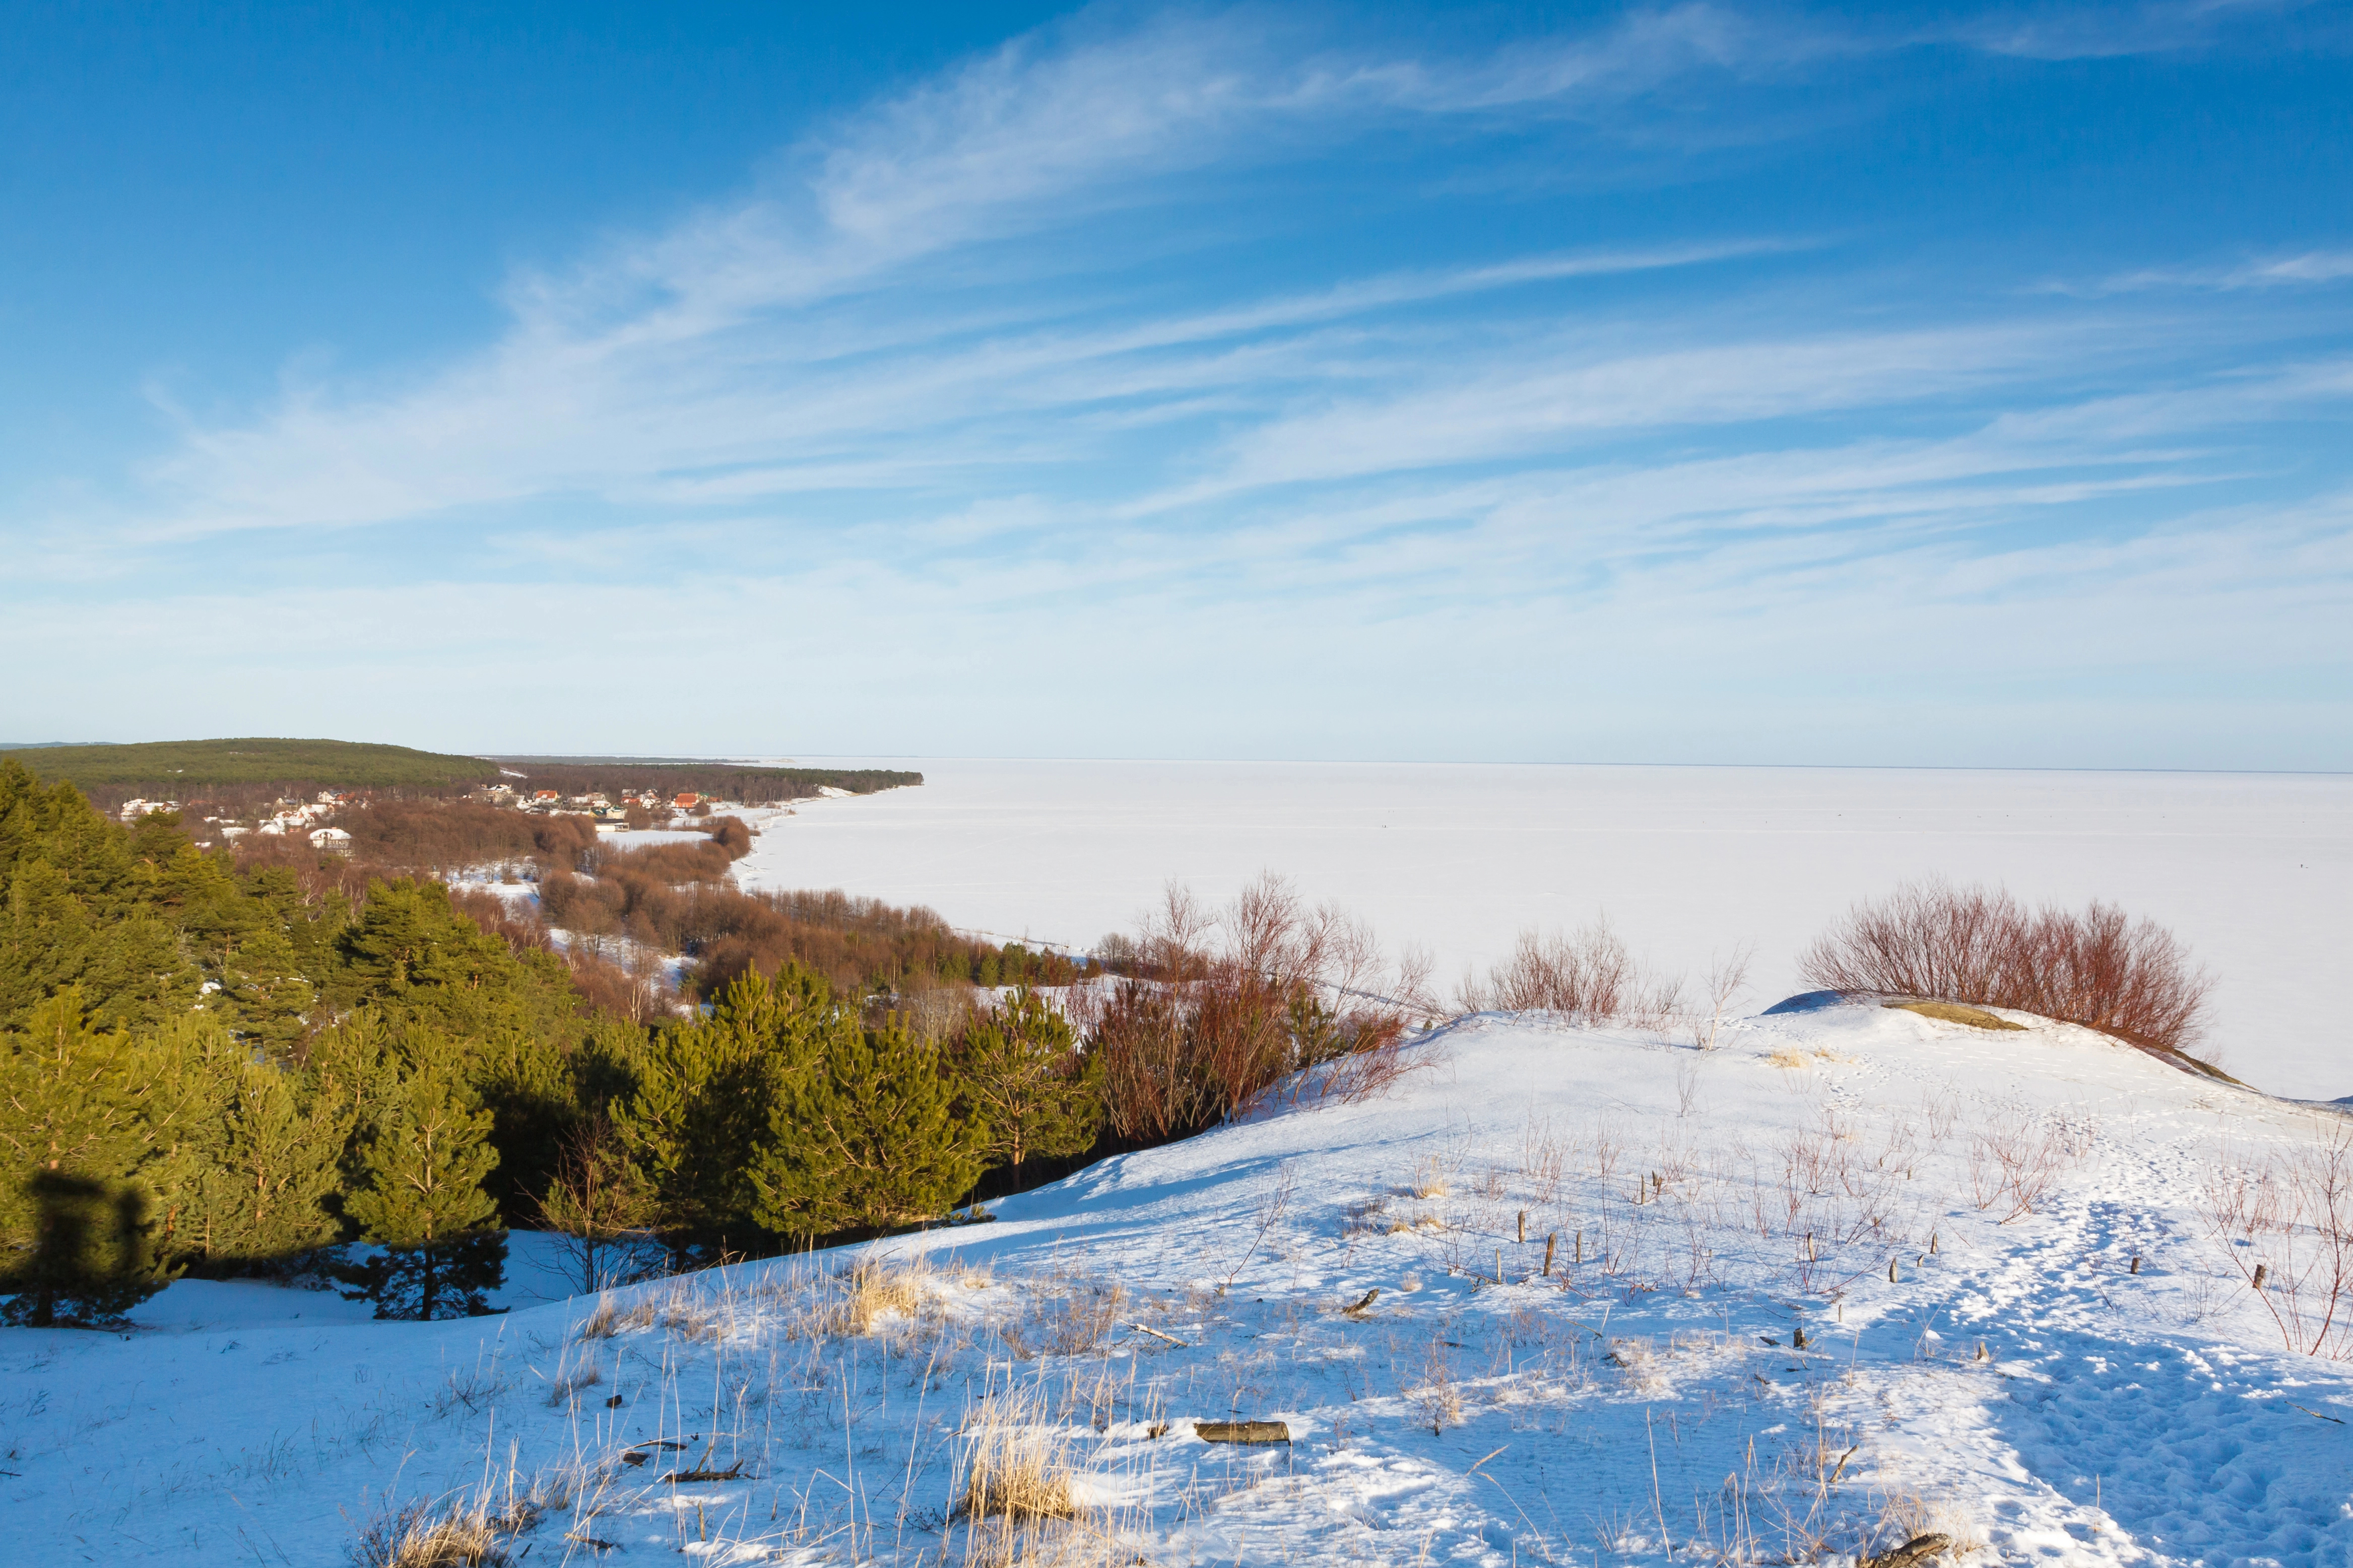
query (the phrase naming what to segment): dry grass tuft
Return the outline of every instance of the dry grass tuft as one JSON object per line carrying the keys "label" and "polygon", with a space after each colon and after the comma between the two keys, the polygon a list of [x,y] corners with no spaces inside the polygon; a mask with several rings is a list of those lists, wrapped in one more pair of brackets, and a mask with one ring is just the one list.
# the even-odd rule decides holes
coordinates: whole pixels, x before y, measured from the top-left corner
{"label": "dry grass tuft", "polygon": [[930,1300],[925,1270],[918,1261],[895,1266],[882,1259],[862,1258],[843,1278],[845,1295],[841,1314],[847,1331],[861,1336],[872,1333],[879,1321],[892,1315],[911,1319],[918,1317]]}
{"label": "dry grass tuft", "polygon": [[478,1568],[508,1561],[499,1545],[498,1532],[486,1510],[479,1504],[437,1508],[430,1504],[417,1503],[375,1521],[353,1547],[353,1558],[363,1568]]}
{"label": "dry grass tuft", "polygon": [[1128,1300],[1124,1285],[1065,1280],[1059,1289],[1043,1289],[1032,1299],[1026,1320],[1000,1324],[999,1336],[1017,1359],[1027,1361],[1041,1355],[1071,1356],[1086,1354],[1102,1348],[1118,1327]]}
{"label": "dry grass tuft", "polygon": [[2002,1017],[1983,1008],[1955,1003],[1933,1000],[1902,1000],[1883,1003],[1885,1008],[1910,1012],[1932,1019],[1988,1030],[2024,1031],[2027,1026]]}
{"label": "dry grass tuft", "polygon": [[609,1296],[602,1296],[592,1313],[577,1324],[575,1331],[576,1337],[584,1341],[609,1339],[629,1331],[653,1327],[661,1318],[660,1309],[650,1300],[641,1300],[626,1308],[618,1307]]}
{"label": "dry grass tuft", "polygon": [[968,1521],[1000,1520],[1014,1527],[1080,1517],[1082,1510],[1073,1497],[1068,1436],[1047,1422],[1040,1397],[1034,1389],[993,1390],[968,1413],[961,1429],[963,1478],[957,1511]]}
{"label": "dry grass tuft", "polygon": [[560,1373],[550,1387],[546,1402],[551,1408],[564,1408],[572,1403],[583,1390],[601,1384],[604,1379],[601,1370],[593,1364],[568,1373]]}

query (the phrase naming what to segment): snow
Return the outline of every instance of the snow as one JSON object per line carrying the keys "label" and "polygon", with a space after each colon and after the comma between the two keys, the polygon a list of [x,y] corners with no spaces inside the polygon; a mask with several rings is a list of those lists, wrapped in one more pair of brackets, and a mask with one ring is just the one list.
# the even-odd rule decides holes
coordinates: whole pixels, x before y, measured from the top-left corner
{"label": "snow", "polygon": [[[260,1310],[261,1287],[174,1285],[127,1336],[20,1330],[0,1338],[0,1562],[332,1563],[387,1505],[572,1485],[569,1500],[510,1545],[534,1563],[677,1551],[709,1563],[937,1562],[963,1452],[988,1399],[1027,1398],[1038,1441],[1062,1450],[1092,1510],[1072,1561],[1655,1563],[1747,1558],[1837,1562],[1926,1528],[1988,1548],[1965,1562],[2339,1563],[2353,1542],[2353,1370],[2291,1352],[2200,1218],[2212,1173],[2340,1135],[2343,1117],[2183,1074],[2085,1031],[2044,1023],[1998,1034],[1862,1005],[1733,1019],[1711,1053],[1673,1037],[1514,1016],[1472,1018],[1415,1043],[1416,1071],[1379,1100],[1284,1106],[1183,1143],[1117,1158],[999,1206],[994,1218],[858,1249],[907,1291],[859,1329],[836,1255],[748,1264],[611,1295],[519,1308],[504,1317],[427,1325],[361,1322],[331,1296],[276,1291],[300,1317]],[[1288,1422],[1289,1447],[1208,1446],[1193,1423],[1237,1416]],[[1999,1155],[2043,1150],[2051,1185],[2014,1215]],[[725,1472],[734,1479],[665,1484],[666,1466]],[[1560,1237],[1553,1278],[1540,1275],[1545,1235]]]}
{"label": "snow", "polygon": [[966,761],[887,761],[924,773],[923,786],[810,803],[768,827],[736,875],[746,886],[831,888],[934,909],[960,928],[1084,949],[1109,931],[1126,931],[1172,878],[1217,903],[1264,869],[1284,874],[1310,900],[1333,900],[1372,924],[1393,947],[1413,942],[1435,952],[1449,986],[1465,964],[1493,963],[1525,927],[1575,928],[1604,911],[1636,952],[1696,978],[1716,954],[1753,942],[1758,995],[1799,990],[1796,955],[1850,905],[1924,874],[2001,883],[2026,900],[2107,900],[2169,926],[2219,974],[2215,1038],[2232,1072],[2274,1093],[2320,1100],[2353,1092],[2343,1016],[2332,985],[2353,942],[2353,776],[1838,769]]}

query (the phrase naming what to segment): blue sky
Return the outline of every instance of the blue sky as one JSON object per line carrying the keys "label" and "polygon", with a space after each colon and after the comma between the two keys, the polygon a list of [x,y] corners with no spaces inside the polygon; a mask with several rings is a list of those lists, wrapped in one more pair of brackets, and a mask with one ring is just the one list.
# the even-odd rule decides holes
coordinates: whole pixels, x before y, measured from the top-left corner
{"label": "blue sky", "polygon": [[14,8],[0,82],[0,741],[324,733],[449,749],[2347,769],[2353,757],[2353,11],[2344,6],[1184,8],[596,6]]}

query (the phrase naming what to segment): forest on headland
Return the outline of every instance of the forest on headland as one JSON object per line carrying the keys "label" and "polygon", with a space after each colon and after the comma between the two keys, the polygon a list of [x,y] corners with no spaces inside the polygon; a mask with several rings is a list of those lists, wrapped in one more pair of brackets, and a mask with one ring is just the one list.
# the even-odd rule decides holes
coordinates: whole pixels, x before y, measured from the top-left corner
{"label": "forest on headland", "polygon": [[[199,847],[176,813],[122,821],[0,755],[0,1322],[107,1324],[181,1273],[335,1285],[394,1318],[484,1311],[513,1226],[562,1237],[581,1290],[717,1261],[982,1217],[977,1201],[1057,1177],[1094,1157],[1188,1137],[1276,1098],[1372,1095],[1409,1068],[1409,1037],[1449,1015],[1497,1009],[1690,1033],[1704,1048],[1740,984],[1738,963],[1718,968],[1697,1000],[1637,963],[1608,929],[1525,936],[1514,953],[1441,1004],[1421,962],[1388,963],[1367,931],[1267,877],[1213,911],[1176,889],[1142,929],[1076,955],[976,940],[933,914],[831,890],[744,890],[730,874],[755,831],[736,815],[702,816],[697,837],[625,847],[578,816],[534,816],[464,800],[396,797],[354,803],[345,853],[290,834]],[[2209,980],[2168,932],[2110,908],[2028,910],[1998,892],[1922,884],[1857,910],[1804,960],[1819,984],[1916,1006],[2006,1006],[2085,1025],[2193,1071]]]}
{"label": "forest on headland", "polygon": [[36,746],[0,751],[45,782],[72,784],[102,809],[113,810],[135,797],[179,802],[192,820],[206,813],[240,817],[279,795],[304,798],[320,790],[367,789],[378,798],[447,799],[496,783],[575,795],[649,787],[757,804],[811,797],[826,787],[858,794],[922,784],[920,772],[758,765],[722,760],[595,757],[483,757],[435,753],[388,744],[322,740],[248,738],[94,745]]}
{"label": "forest on headland", "polygon": [[[432,1317],[485,1310],[511,1226],[569,1237],[586,1289],[637,1275],[944,1220],[976,1194],[1035,1182],[1097,1152],[1188,1135],[1319,1063],[1392,1061],[1406,1022],[1394,1004],[1345,1005],[1322,985],[1332,956],[1293,901],[1272,900],[1249,954],[1211,955],[1184,930],[1127,951],[1123,977],[1068,957],[960,937],[934,915],[829,892],[746,894],[725,873],[750,841],[740,818],[713,818],[702,841],[610,849],[574,819],[502,815],[537,835],[516,879],[538,881],[540,909],[483,882],[457,888],[400,859],[400,836],[354,836],[363,852],[326,856],[292,836],[200,850],[174,815],[116,822],[69,784],[44,784],[11,757],[0,760],[0,1321],[107,1323],[182,1272],[332,1282],[391,1316]],[[1035,988],[1101,979],[1091,1006],[1049,1006]],[[687,955],[680,973],[645,962],[654,953]]]}

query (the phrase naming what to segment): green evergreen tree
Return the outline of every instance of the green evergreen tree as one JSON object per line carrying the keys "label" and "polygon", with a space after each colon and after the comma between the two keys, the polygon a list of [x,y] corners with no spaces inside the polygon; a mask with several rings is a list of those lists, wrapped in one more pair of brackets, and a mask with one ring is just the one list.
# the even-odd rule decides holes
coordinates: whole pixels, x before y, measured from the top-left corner
{"label": "green evergreen tree", "polygon": [[0,1048],[0,1292],[12,1294],[0,1321],[34,1324],[111,1322],[168,1280],[154,1254],[147,1170],[155,1156],[150,1112],[158,1094],[159,1058],[121,1028],[100,1028],[85,1015],[82,991],[70,985],[34,1008],[23,1029],[9,1032]]}
{"label": "green evergreen tree", "polygon": [[498,1208],[480,1184],[498,1163],[498,1151],[488,1141],[492,1121],[466,1080],[459,1050],[447,1037],[414,1026],[403,1032],[400,1078],[382,1101],[358,1155],[367,1185],[348,1198],[345,1209],[361,1228],[362,1238],[385,1249],[376,1257],[339,1269],[349,1299],[373,1300],[379,1318],[432,1319],[488,1311],[482,1294],[501,1283],[506,1236],[494,1226]]}
{"label": "green evergreen tree", "polygon": [[180,949],[175,931],[157,912],[161,875],[155,864],[132,854],[132,835],[66,784],[45,788],[15,759],[0,760],[0,1029],[22,1025],[35,1007],[69,984],[82,988],[81,1010],[107,1024],[154,1024],[193,1004],[202,976]]}
{"label": "green evergreen tree", "polygon": [[562,1047],[543,1037],[518,1032],[502,1032],[490,1040],[472,1045],[468,1053],[470,1080],[492,1119],[491,1140],[501,1152],[501,1165],[491,1184],[491,1194],[511,1222],[534,1214],[581,1113],[571,1063]]}
{"label": "green evergreen tree", "polygon": [[406,879],[372,882],[365,908],[338,940],[340,963],[327,989],[330,1000],[376,1008],[394,1017],[416,1020],[467,1043],[470,1082],[495,1120],[493,1138],[504,1157],[491,1190],[510,1216],[531,1214],[575,1111],[566,1060],[588,1031],[563,960],[546,952],[516,956],[502,939],[486,934],[450,905],[445,886]]}
{"label": "green evergreen tree", "polygon": [[1080,1154],[1094,1144],[1103,1116],[1099,1063],[1078,1049],[1070,1023],[1025,985],[997,1012],[975,1019],[965,1029],[955,1062],[964,1098],[983,1131],[982,1154],[989,1163],[1009,1165],[1017,1172],[1029,1159]]}
{"label": "green evergreen tree", "polygon": [[303,972],[292,939],[273,922],[257,926],[223,952],[216,977],[222,989],[218,1011],[229,1019],[239,1036],[255,1043],[273,1060],[286,1061],[304,1034],[317,1000],[316,990]]}
{"label": "green evergreen tree", "polygon": [[208,1268],[282,1261],[316,1251],[336,1241],[341,1227],[330,1206],[341,1185],[341,1164],[355,1117],[288,1067],[262,1058],[217,1018],[198,1013],[164,1026],[153,1046],[164,1056],[163,1078],[188,1105],[157,1168],[155,1182],[161,1192],[162,1247]]}
{"label": "green evergreen tree", "polygon": [[748,1177],[769,1135],[771,1104],[786,1086],[807,1075],[815,1055],[838,1026],[839,1011],[821,975],[789,963],[773,981],[752,971],[731,984],[706,1017],[655,1032],[638,1056],[635,1089],[611,1110],[615,1131],[653,1196],[657,1226],[669,1237],[680,1262],[689,1244],[742,1233],[752,1226],[757,1195]]}
{"label": "green evergreen tree", "polygon": [[806,1237],[913,1223],[941,1215],[980,1175],[983,1128],[957,1111],[955,1087],[945,1074],[941,1050],[913,1035],[895,1015],[880,1029],[862,1030],[844,1016],[829,1032],[814,1068],[784,1084],[770,1110],[770,1137],[751,1173],[758,1196],[754,1216],[771,1231]]}
{"label": "green evergreen tree", "polygon": [[0,1282],[0,1324],[34,1327],[115,1327],[132,1308],[160,1290],[174,1276],[161,1265],[153,1246],[154,1228],[146,1190],[135,1183],[100,1180],[45,1168],[35,1173],[21,1189],[35,1211],[31,1237]]}

